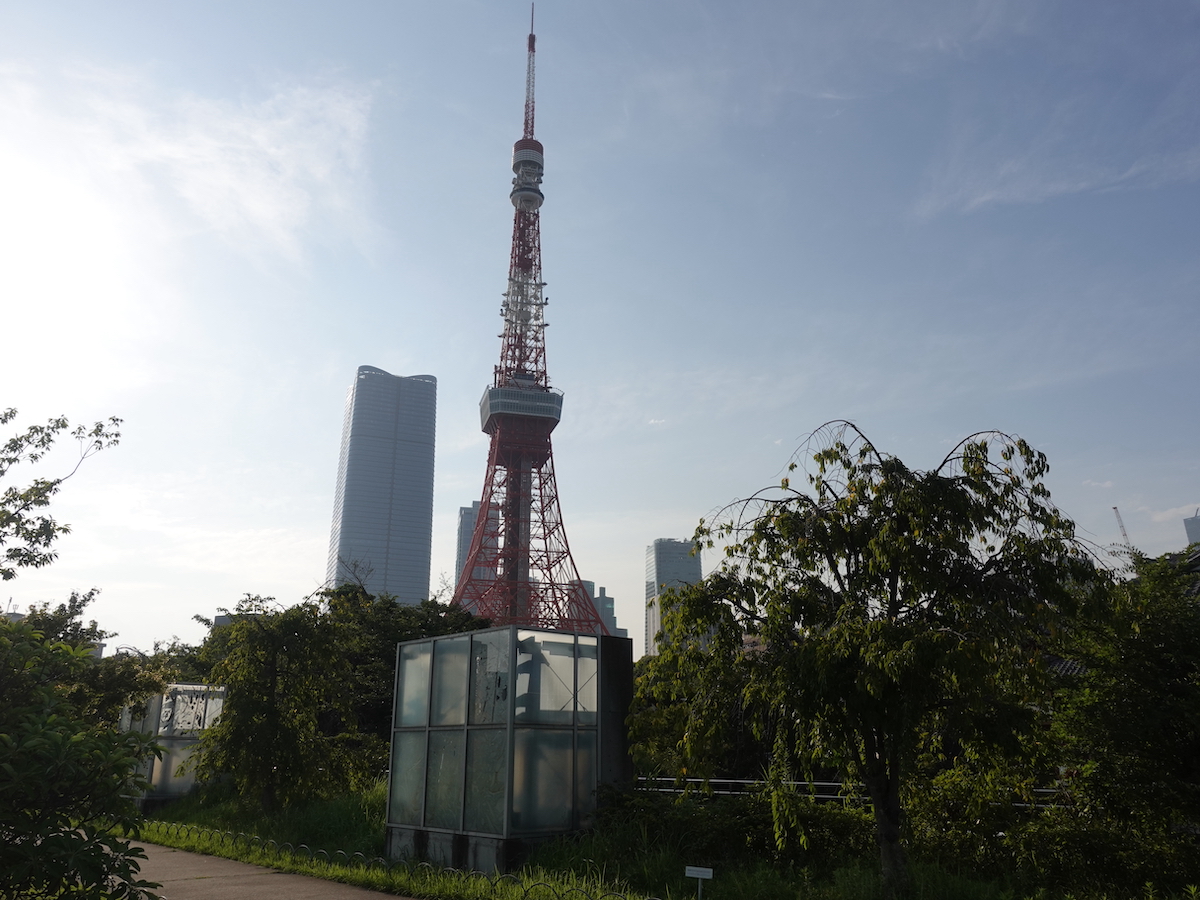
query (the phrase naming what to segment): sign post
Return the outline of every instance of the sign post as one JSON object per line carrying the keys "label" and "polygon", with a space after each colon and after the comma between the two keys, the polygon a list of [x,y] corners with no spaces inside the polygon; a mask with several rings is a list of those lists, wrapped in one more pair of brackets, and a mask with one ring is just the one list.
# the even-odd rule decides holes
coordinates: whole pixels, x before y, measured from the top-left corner
{"label": "sign post", "polygon": [[702,900],[702,890],[703,880],[711,880],[713,877],[713,868],[693,866],[685,866],[685,877],[697,879],[697,896],[698,900]]}

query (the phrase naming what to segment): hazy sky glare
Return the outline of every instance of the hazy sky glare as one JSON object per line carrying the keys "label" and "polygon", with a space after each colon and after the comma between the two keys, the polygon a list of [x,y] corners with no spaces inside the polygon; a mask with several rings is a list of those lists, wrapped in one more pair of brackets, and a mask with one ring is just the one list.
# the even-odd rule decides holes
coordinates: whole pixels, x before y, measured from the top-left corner
{"label": "hazy sky glare", "polygon": [[[1053,496],[1094,541],[1115,542],[1117,504],[1136,544],[1154,554],[1183,545],[1182,519],[1200,505],[1200,436],[1195,397],[1200,275],[1200,11],[1191,2],[882,2],[575,4],[554,1],[538,5],[538,132],[547,154],[543,231],[550,378],[567,395],[554,446],[567,531],[583,576],[607,587],[640,647],[644,546],[657,537],[687,537],[702,514],[774,481],[803,437],[829,418],[851,418],[883,449],[931,466],[962,436],[989,427],[1020,434],[1049,455]],[[293,602],[318,586],[324,573],[343,399],[358,364],[440,379],[433,582],[452,574],[456,509],[479,498],[487,450],[476,407],[496,360],[511,229],[509,153],[522,121],[526,4],[365,2],[10,4],[0,7],[0,297],[6,341],[0,405],[19,407],[23,423],[64,412],[76,422],[117,414],[126,420],[122,445],[90,461],[56,501],[55,514],[74,526],[57,563],[4,585],[17,606],[101,586],[94,615],[128,645],[202,634],[191,620],[252,591]]]}

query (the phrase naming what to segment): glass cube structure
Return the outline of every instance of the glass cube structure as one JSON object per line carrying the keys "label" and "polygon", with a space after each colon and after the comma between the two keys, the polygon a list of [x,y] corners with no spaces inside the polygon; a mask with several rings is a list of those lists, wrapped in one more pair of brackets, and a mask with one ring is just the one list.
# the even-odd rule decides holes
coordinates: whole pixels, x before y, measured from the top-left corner
{"label": "glass cube structure", "polygon": [[632,642],[626,638],[536,630],[510,626],[402,643],[398,646],[388,811],[388,852],[391,857],[425,859],[438,864],[487,871],[516,867],[532,843],[586,827],[595,809],[598,785],[628,783],[632,778],[625,725],[632,689]]}

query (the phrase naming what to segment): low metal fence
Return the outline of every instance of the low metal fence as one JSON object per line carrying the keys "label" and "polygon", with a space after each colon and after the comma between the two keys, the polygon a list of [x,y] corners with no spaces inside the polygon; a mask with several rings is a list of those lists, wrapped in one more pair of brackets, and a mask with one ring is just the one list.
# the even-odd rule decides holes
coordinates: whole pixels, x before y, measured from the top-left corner
{"label": "low metal fence", "polygon": [[[679,794],[692,792],[722,796],[743,796],[758,793],[767,786],[763,780],[737,779],[705,779],[693,778],[681,779],[639,776],[637,782],[639,789],[662,793]],[[825,781],[796,781],[785,784],[800,794],[807,795],[818,801],[833,802],[868,803],[870,799],[864,785]],[[1063,790],[1056,788],[1036,788],[1031,791],[1033,802],[1014,801],[1012,805],[1018,808],[1046,809],[1069,805],[1069,801]]]}
{"label": "low metal fence", "polygon": [[[679,794],[692,792],[725,796],[749,795],[762,791],[767,784],[760,780],[738,779],[716,779],[653,777],[639,776],[637,783],[640,789],[663,793]],[[840,782],[822,781],[805,782],[786,782],[788,787],[822,801],[842,801],[865,802],[869,799],[863,785],[846,785]]]}
{"label": "low metal fence", "polygon": [[[342,850],[330,852],[322,848],[314,850],[304,843],[279,842],[240,832],[224,831],[186,824],[151,821],[144,830],[143,839],[153,843],[153,834],[160,830],[168,838],[210,841],[218,848],[252,848],[281,860],[304,860],[396,874],[407,873],[418,878],[423,874],[447,877],[458,881],[473,882],[471,894],[482,896],[480,892],[490,887],[493,896],[499,896],[499,887],[503,884],[511,885],[504,893],[509,898],[523,900],[629,900],[630,895],[612,890],[589,891],[577,886],[558,887],[542,880],[523,886],[519,877],[511,873],[490,875],[483,872],[437,867],[430,863],[410,860],[389,860],[382,857],[369,857],[359,851],[349,854]],[[655,896],[646,900],[662,900]]]}

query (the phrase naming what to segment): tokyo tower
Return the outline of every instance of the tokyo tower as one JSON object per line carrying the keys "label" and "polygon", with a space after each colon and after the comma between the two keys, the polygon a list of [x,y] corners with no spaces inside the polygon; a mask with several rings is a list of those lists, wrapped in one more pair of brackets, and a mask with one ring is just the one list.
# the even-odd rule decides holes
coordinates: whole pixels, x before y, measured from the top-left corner
{"label": "tokyo tower", "polygon": [[608,633],[580,579],[565,535],[553,464],[551,433],[561,417],[562,393],[550,387],[545,354],[545,300],[540,251],[539,210],[542,204],[543,146],[534,136],[534,79],[535,37],[530,21],[523,136],[513,145],[511,202],[515,208],[508,286],[500,312],[504,323],[499,364],[495,367],[493,385],[485,390],[480,403],[481,427],[491,440],[482,498],[466,560],[452,601],[498,625],[512,624],[566,631]]}

